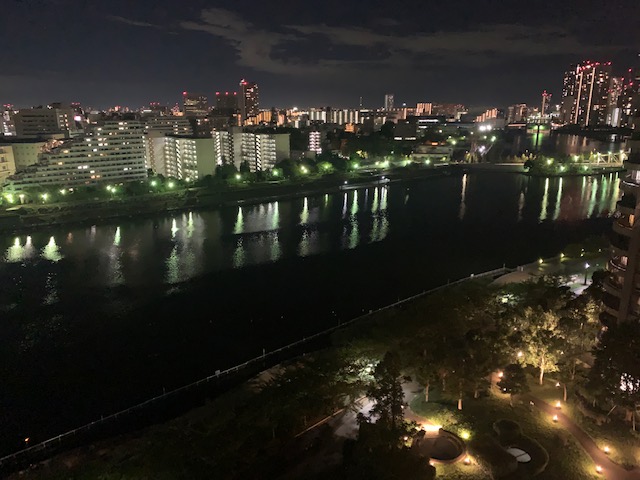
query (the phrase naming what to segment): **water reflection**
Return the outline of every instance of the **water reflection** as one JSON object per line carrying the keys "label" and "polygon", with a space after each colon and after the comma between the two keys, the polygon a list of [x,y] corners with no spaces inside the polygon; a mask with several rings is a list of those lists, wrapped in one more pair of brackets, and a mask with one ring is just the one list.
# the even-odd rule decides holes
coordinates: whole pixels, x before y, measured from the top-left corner
{"label": "water reflection", "polygon": [[57,245],[53,236],[51,236],[49,241],[47,245],[42,249],[42,257],[47,260],[54,262],[57,262],[63,258],[61,252],[60,254],[60,249]]}
{"label": "water reflection", "polygon": [[464,174],[462,178],[462,187],[461,198],[458,216],[459,219],[463,221],[464,217],[466,209],[466,205],[465,201],[466,195],[467,181],[468,175]]}
{"label": "water reflection", "polygon": [[562,196],[563,178],[559,178],[558,192],[557,193],[555,204],[555,208],[553,218],[553,220],[557,220],[559,216],[560,212]]}
{"label": "water reflection", "polygon": [[236,220],[234,228],[234,232],[235,234],[239,234],[243,232],[244,228],[244,224],[243,217],[242,207],[238,207],[238,211]]}
{"label": "water reflection", "polygon": [[[165,217],[161,221],[142,219],[119,220],[117,224],[68,229],[54,228],[31,237],[0,236],[0,271],[9,277],[21,274],[14,268],[28,267],[24,271],[40,277],[39,286],[44,285],[48,273],[57,272],[56,282],[90,278],[93,285],[147,284],[151,281],[171,283],[181,282],[203,273],[276,261],[296,256],[318,255],[341,249],[347,250],[388,239],[391,228],[408,238],[419,237],[428,245],[435,226],[458,221],[467,228],[493,221],[497,204],[502,212],[499,226],[524,224],[527,231],[534,230],[539,222],[574,222],[593,217],[605,217],[613,213],[619,194],[619,175],[585,177],[545,178],[481,175],[471,173],[461,177],[451,176],[412,185],[411,191],[404,185],[392,185],[246,206],[197,211]],[[65,258],[61,268],[50,264]],[[9,286],[9,292],[17,291],[17,287]],[[71,273],[59,274],[60,268]]]}
{"label": "water reflection", "polygon": [[308,199],[307,197],[304,197],[303,206],[302,213],[301,211],[300,218],[300,224],[304,225],[308,222],[309,218]]}
{"label": "water reflection", "polygon": [[545,220],[547,216],[548,200],[549,183],[550,179],[546,177],[545,181],[544,192],[542,200],[541,209],[539,218],[539,222],[541,222]]}

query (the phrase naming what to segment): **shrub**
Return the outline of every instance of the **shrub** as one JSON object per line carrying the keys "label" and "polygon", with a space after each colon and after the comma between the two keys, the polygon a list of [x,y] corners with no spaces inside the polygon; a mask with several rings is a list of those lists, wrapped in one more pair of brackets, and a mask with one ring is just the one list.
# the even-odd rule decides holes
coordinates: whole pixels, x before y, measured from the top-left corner
{"label": "shrub", "polygon": [[498,434],[501,444],[508,444],[512,443],[520,438],[522,434],[521,426],[516,422],[511,420],[505,419],[501,419],[494,422],[493,427],[494,431]]}
{"label": "shrub", "polygon": [[490,472],[493,478],[500,478],[510,475],[516,471],[518,467],[518,463],[515,458],[506,451],[494,438],[489,435],[482,435],[469,443],[469,450],[473,453],[477,460],[486,470]]}

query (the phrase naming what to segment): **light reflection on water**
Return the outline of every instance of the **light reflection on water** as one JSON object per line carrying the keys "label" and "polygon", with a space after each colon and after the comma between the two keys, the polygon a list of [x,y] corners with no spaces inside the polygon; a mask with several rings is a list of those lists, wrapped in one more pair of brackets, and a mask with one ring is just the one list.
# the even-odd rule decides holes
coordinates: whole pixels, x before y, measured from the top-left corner
{"label": "light reflection on water", "polygon": [[210,272],[281,260],[288,257],[317,255],[336,250],[350,250],[386,240],[392,231],[413,232],[415,222],[425,222],[424,231],[429,231],[451,222],[491,222],[496,211],[489,211],[487,204],[496,198],[510,207],[500,220],[506,224],[572,221],[611,215],[620,194],[618,175],[537,179],[520,176],[509,182],[497,181],[489,187],[482,177],[470,173],[461,177],[444,178],[417,185],[391,185],[261,204],[173,214],[154,220],[145,218],[122,221],[116,224],[67,229],[62,227],[32,232],[31,236],[0,236],[0,275],[13,265],[26,270],[36,268],[42,280],[43,301],[49,302],[58,297],[51,294],[60,278],[50,275],[61,269],[73,272],[74,278],[96,285],[118,285],[173,284]]}

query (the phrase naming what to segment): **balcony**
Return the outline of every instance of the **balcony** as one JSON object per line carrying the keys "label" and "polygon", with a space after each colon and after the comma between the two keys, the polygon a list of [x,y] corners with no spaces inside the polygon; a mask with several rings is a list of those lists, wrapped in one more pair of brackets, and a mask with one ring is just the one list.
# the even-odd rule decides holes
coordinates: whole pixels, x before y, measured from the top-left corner
{"label": "balcony", "polygon": [[623,216],[613,221],[613,231],[623,236],[630,237],[632,233],[632,227],[629,223],[629,218]]}
{"label": "balcony", "polygon": [[617,256],[626,256],[629,249],[629,241],[630,243],[629,237],[615,232],[612,232],[609,237],[611,245],[614,250],[614,254],[617,254]]}
{"label": "balcony", "polygon": [[619,298],[620,297],[623,285],[619,278],[613,275],[609,275],[604,282],[603,285],[604,290],[614,296]]}
{"label": "balcony", "polygon": [[636,205],[635,196],[628,193],[624,193],[623,198],[616,203],[617,209],[620,213],[629,215],[634,214]]}

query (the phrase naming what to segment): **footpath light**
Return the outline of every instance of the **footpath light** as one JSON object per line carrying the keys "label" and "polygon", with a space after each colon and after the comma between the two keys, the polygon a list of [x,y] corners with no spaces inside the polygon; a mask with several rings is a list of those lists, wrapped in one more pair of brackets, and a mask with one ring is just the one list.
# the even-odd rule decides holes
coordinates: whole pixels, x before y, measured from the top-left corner
{"label": "footpath light", "polygon": [[504,374],[501,370],[499,373],[498,371],[498,376],[499,378],[503,378]]}
{"label": "footpath light", "polygon": [[559,401],[557,401],[555,407],[558,409],[562,408],[561,407],[561,402]]}
{"label": "footpath light", "polygon": [[517,357],[520,358],[524,357],[523,356],[523,352],[522,351],[518,351],[517,353]]}
{"label": "footpath light", "polygon": [[240,181],[242,177],[239,173],[235,175],[235,179],[239,181],[239,179]]}
{"label": "footpath light", "polygon": [[604,453],[608,455],[610,452],[610,448],[607,446],[606,445],[603,449]]}
{"label": "footpath light", "polygon": [[588,269],[590,268],[590,264],[589,263],[585,263],[585,274],[584,283],[585,287],[587,285],[588,275]]}
{"label": "footpath light", "polygon": [[59,191],[61,195],[66,195],[67,191],[66,189],[62,189]]}
{"label": "footpath light", "polygon": [[557,423],[559,419],[557,414],[556,414],[554,415],[553,415],[552,419],[554,423]]}
{"label": "footpath light", "polygon": [[464,464],[466,465],[470,465],[471,463],[471,458],[468,456],[466,456],[464,460]]}
{"label": "footpath light", "polygon": [[151,184],[152,187],[156,187],[157,186],[157,182],[156,180],[152,180],[150,184]]}
{"label": "footpath light", "polygon": [[603,470],[601,466],[600,465],[596,465],[595,469],[598,474],[601,474]]}
{"label": "footpath light", "polygon": [[42,200],[46,202],[48,198],[48,193],[43,193],[41,196],[41,198],[44,199]]}
{"label": "footpath light", "polygon": [[171,182],[168,183],[168,188],[172,189],[173,187],[174,189],[175,183],[171,181]]}

